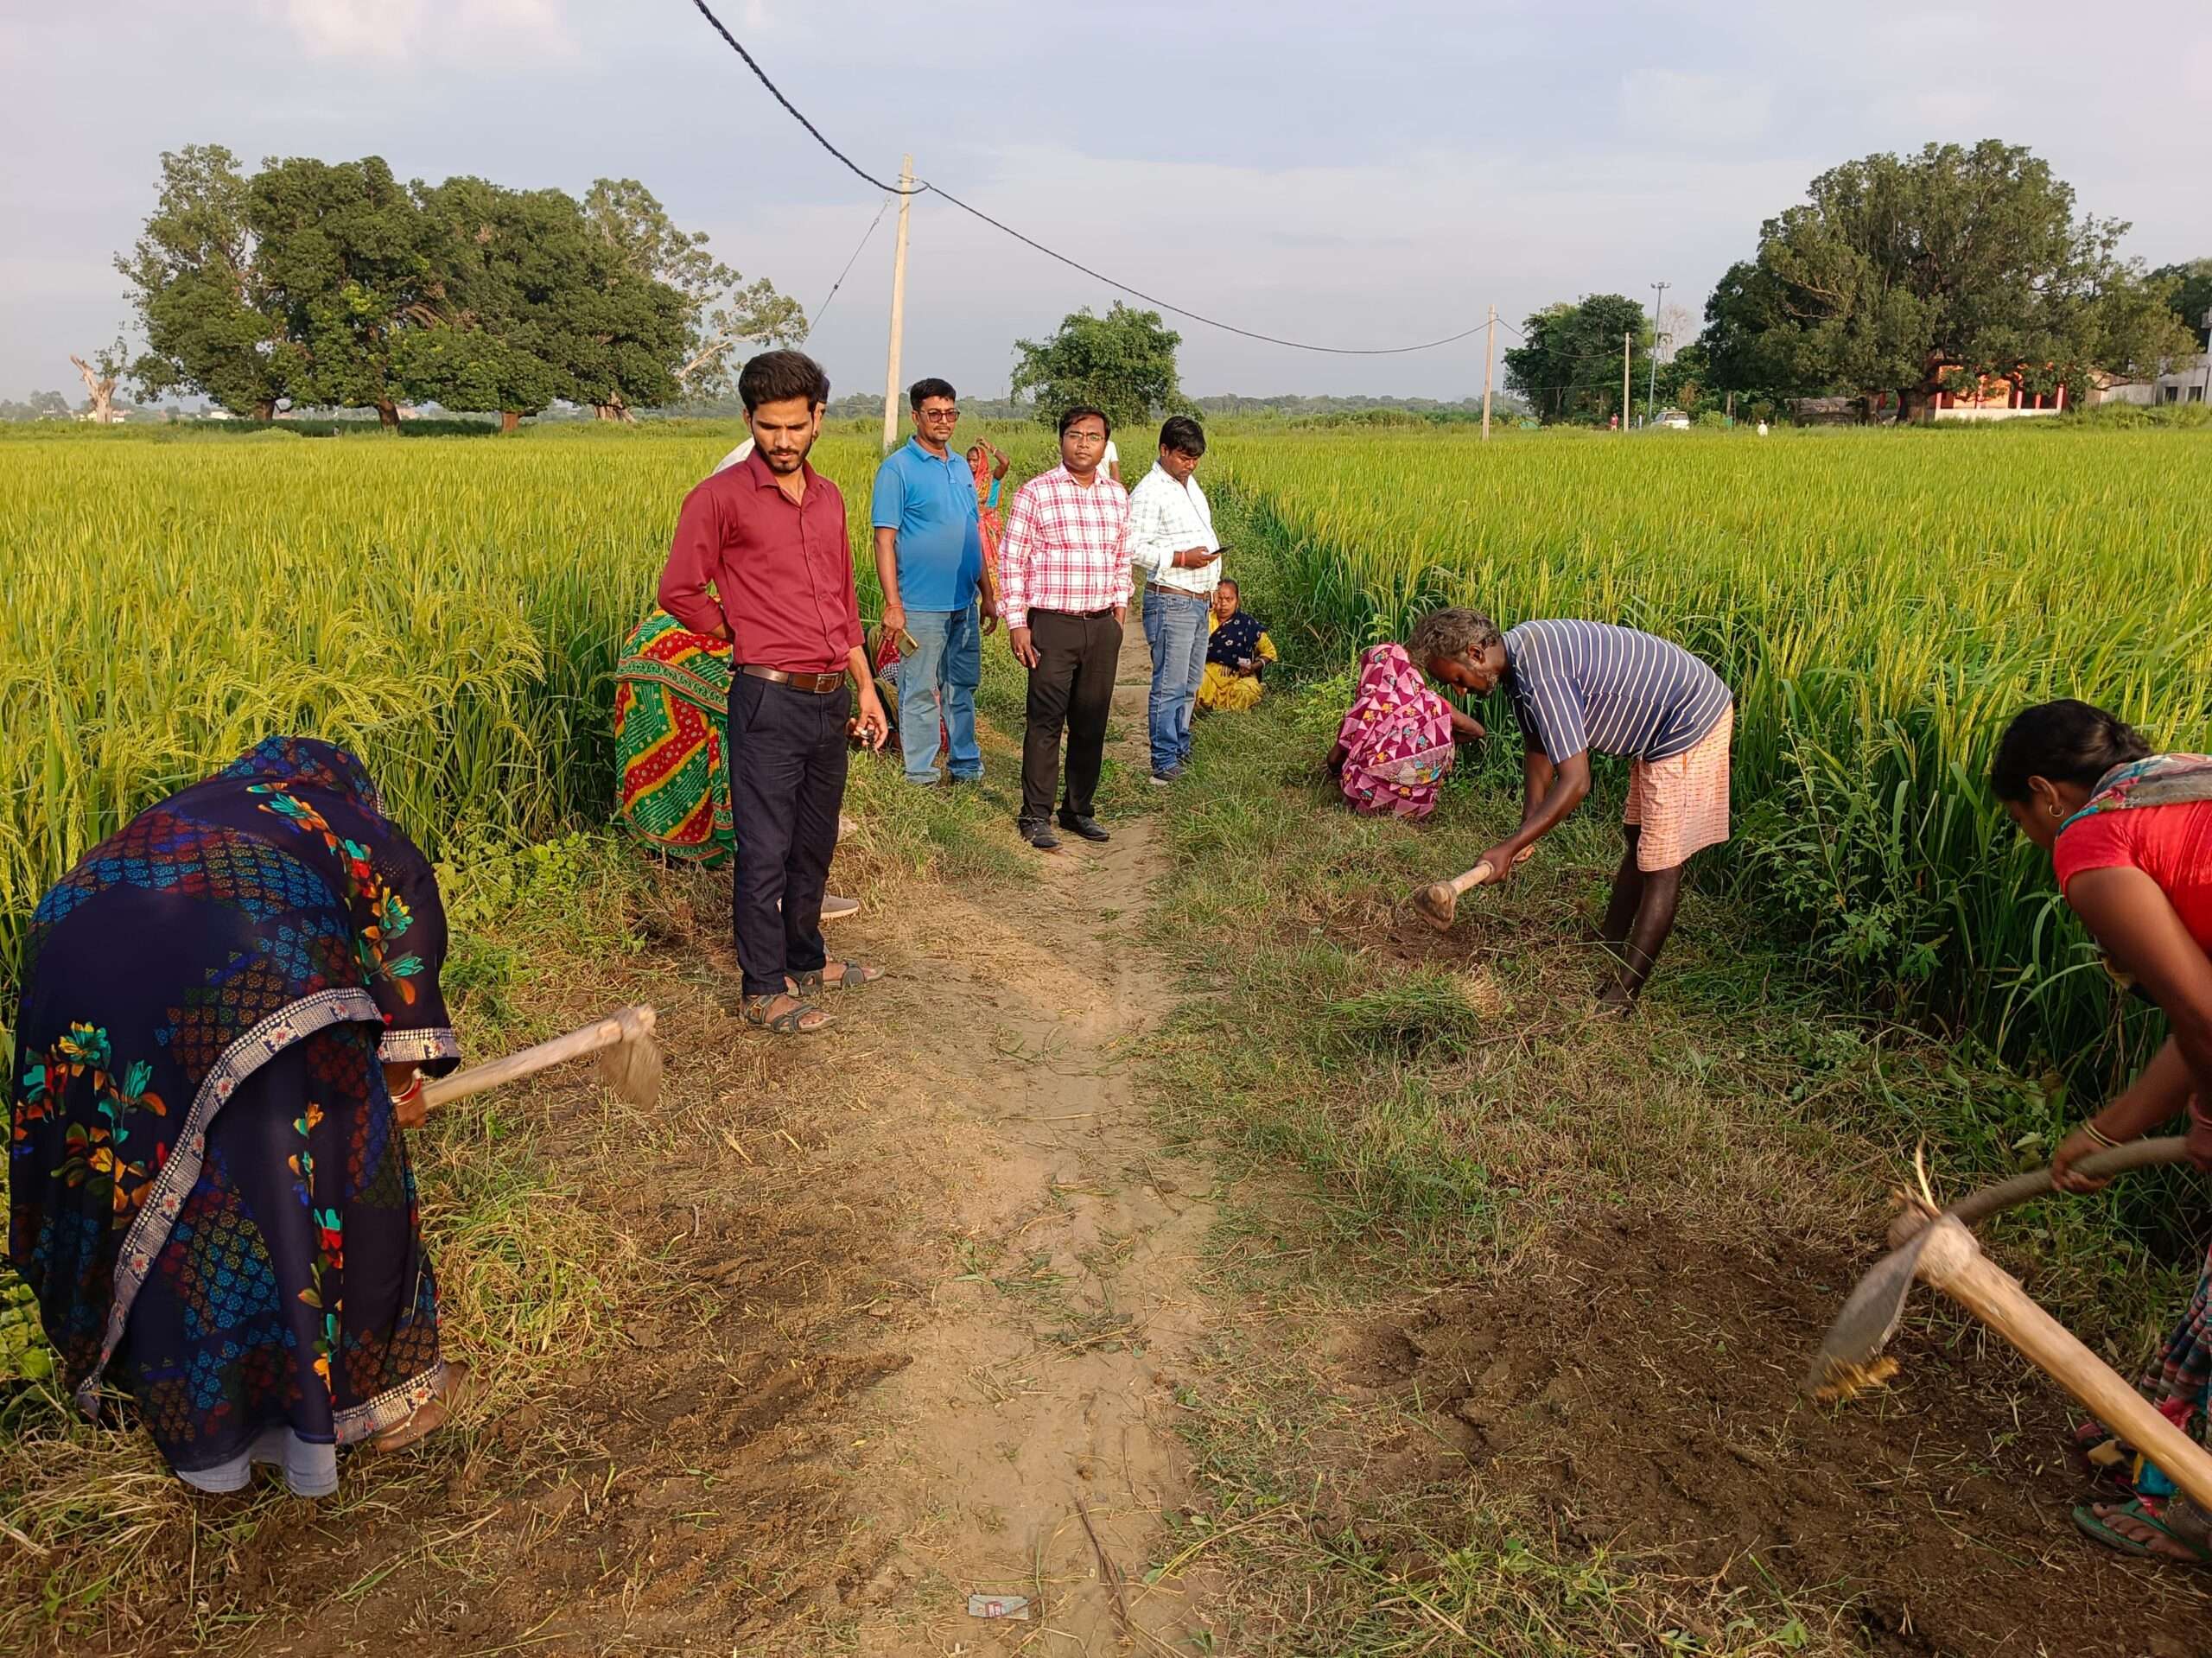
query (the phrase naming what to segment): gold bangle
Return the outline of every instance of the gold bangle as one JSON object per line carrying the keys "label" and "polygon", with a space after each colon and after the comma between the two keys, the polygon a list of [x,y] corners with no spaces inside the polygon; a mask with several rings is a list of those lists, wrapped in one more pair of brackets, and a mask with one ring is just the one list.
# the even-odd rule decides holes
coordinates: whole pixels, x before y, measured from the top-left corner
{"label": "gold bangle", "polygon": [[2082,1130],[2100,1147],[2109,1149],[2118,1147],[2120,1142],[2100,1129],[2094,1121],[2085,1121]]}

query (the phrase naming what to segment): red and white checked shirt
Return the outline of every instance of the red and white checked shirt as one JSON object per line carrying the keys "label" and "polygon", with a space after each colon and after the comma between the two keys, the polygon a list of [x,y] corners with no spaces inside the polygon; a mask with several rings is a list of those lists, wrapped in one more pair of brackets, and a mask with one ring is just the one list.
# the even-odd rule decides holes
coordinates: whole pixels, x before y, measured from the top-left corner
{"label": "red and white checked shirt", "polygon": [[1091,487],[1083,488],[1062,465],[1030,480],[1017,493],[1006,518],[1000,552],[1003,614],[1009,628],[1027,626],[1031,608],[1084,613],[1128,604],[1132,590],[1128,493],[1100,469]]}

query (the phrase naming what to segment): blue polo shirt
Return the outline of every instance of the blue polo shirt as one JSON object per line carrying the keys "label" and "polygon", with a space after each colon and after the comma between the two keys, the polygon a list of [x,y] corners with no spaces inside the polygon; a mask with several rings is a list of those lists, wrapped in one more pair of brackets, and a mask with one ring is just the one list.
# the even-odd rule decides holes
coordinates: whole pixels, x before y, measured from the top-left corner
{"label": "blue polo shirt", "polygon": [[982,575],[982,556],[977,505],[969,464],[956,449],[941,461],[912,439],[880,462],[873,489],[872,524],[897,530],[897,572],[901,601],[906,608],[926,611],[963,611],[974,602]]}

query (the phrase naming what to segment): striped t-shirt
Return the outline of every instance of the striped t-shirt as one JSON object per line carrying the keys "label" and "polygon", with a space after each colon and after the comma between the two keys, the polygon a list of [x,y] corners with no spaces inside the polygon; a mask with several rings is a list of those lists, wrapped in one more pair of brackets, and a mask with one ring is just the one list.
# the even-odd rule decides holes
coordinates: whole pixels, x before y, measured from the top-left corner
{"label": "striped t-shirt", "polygon": [[1647,760],[1664,759],[1688,751],[1711,731],[1732,703],[1729,688],[1708,665],[1679,645],[1634,629],[1580,619],[1526,622],[1504,634],[1507,686],[1525,739],[1557,765],[1587,749]]}

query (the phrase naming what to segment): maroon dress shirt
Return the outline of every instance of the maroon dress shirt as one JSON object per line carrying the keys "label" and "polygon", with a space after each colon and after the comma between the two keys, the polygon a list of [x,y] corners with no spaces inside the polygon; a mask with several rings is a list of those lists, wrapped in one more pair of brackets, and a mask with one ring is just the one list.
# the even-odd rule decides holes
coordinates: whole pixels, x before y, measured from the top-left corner
{"label": "maroon dress shirt", "polygon": [[716,620],[726,622],[734,643],[733,662],[805,673],[841,672],[862,641],[844,504],[836,486],[803,463],[804,499],[791,502],[757,450],[739,465],[707,477],[684,499],[657,597],[661,608],[694,632],[711,632]]}

